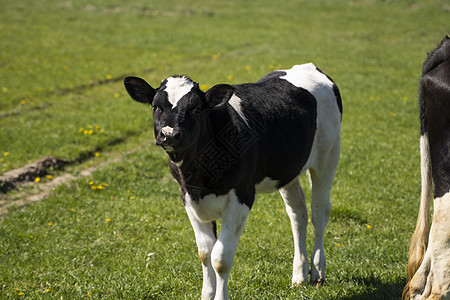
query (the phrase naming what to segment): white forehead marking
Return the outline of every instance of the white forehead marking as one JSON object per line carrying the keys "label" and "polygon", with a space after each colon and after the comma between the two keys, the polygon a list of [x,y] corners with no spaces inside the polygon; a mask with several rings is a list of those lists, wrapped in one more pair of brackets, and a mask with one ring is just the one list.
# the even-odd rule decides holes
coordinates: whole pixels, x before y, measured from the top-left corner
{"label": "white forehead marking", "polygon": [[194,87],[194,83],[186,77],[182,76],[184,77],[171,77],[167,79],[167,81],[165,91],[167,92],[168,96],[168,100],[172,105],[172,109],[174,109],[177,105],[179,100],[185,95],[190,92],[193,87]]}

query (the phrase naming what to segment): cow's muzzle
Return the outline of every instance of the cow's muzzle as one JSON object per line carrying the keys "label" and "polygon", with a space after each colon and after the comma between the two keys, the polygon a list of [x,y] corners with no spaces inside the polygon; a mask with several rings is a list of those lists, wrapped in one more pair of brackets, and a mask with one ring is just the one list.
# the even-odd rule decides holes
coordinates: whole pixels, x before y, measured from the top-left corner
{"label": "cow's muzzle", "polygon": [[173,152],[175,147],[178,143],[178,141],[180,134],[178,131],[173,128],[169,126],[164,126],[160,131],[156,140],[156,144],[163,147],[167,152]]}

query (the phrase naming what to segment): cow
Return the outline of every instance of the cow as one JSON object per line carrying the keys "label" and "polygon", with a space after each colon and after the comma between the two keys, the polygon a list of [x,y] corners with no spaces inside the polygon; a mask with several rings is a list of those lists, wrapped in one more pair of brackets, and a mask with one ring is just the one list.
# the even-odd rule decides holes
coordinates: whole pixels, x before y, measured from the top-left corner
{"label": "cow", "polygon": [[[240,235],[258,192],[270,192],[278,190],[283,198],[291,224],[294,242],[294,251],[292,284],[298,286],[308,282],[308,273],[312,283],[322,284],[325,279],[324,233],[331,212],[330,193],[340,155],[340,131],[342,115],[342,103],[339,90],[335,83],[311,62],[284,70],[273,71],[255,83],[248,83],[235,85],[217,84],[204,93],[198,83],[185,76],[176,75],[163,80],[159,88],[154,89],[144,80],[133,76],[125,78],[124,84],[131,98],[139,102],[150,104],[153,109],[154,131],[157,144],[167,151],[171,174],[180,185],[184,206],[193,228],[203,271],[202,299],[228,299],[228,281]],[[315,228],[315,242],[309,271],[306,244],[306,231],[308,216],[305,195],[300,185],[298,176],[309,169],[312,192],[312,222]],[[221,220],[221,229],[218,237],[216,231],[216,220]]]}
{"label": "cow", "polygon": [[[411,239],[408,265],[407,282],[402,295],[402,299],[450,299],[450,39],[447,35],[439,46],[429,54],[423,66],[419,90],[420,133],[421,185],[422,183],[420,205],[415,231]],[[433,197],[434,213],[432,219],[432,224],[430,229],[430,202]],[[434,190],[432,196],[433,184]]]}

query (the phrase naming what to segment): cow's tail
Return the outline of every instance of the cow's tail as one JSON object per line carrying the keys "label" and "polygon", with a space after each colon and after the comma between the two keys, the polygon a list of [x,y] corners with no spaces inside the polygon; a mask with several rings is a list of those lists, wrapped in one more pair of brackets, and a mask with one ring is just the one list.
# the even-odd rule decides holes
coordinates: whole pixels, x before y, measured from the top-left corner
{"label": "cow's tail", "polygon": [[409,253],[409,257],[407,275],[407,282],[402,295],[402,299],[410,299],[410,283],[414,275],[422,263],[427,247],[430,228],[430,205],[432,197],[432,183],[431,166],[429,142],[427,132],[423,131],[421,136],[420,143],[421,173],[421,182],[422,186],[419,212],[416,226],[414,234],[412,235]]}

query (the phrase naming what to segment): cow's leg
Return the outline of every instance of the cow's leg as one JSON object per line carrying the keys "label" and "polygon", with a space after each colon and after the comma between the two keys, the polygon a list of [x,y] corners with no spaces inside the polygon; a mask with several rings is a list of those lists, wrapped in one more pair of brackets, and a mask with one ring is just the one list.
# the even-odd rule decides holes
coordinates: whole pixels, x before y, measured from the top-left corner
{"label": "cow's leg", "polygon": [[217,286],[215,300],[228,299],[228,280],[234,261],[234,257],[238,243],[241,234],[250,210],[248,206],[239,202],[234,190],[229,193],[229,201],[222,213],[222,219],[221,230],[218,239],[213,248],[211,259],[213,267],[216,272],[216,278]]}
{"label": "cow's leg", "polygon": [[422,262],[419,268],[413,277],[410,283],[411,299],[450,299],[450,233],[450,192],[442,197],[434,199],[434,213],[429,238],[429,244]]}
{"label": "cow's leg", "polygon": [[286,205],[286,211],[290,219],[294,242],[294,254],[293,269],[292,284],[296,286],[307,283],[309,270],[306,246],[306,231],[308,220],[308,215],[305,197],[305,195],[300,185],[298,178],[295,178],[292,182],[280,189],[280,193]]}
{"label": "cow's leg", "polygon": [[205,223],[200,221],[197,217],[191,206],[187,206],[186,209],[188,215],[191,223],[194,230],[196,241],[198,249],[198,254],[200,259],[202,263],[203,275],[202,300],[213,299],[216,291],[216,279],[215,272],[212,266],[211,261],[211,256],[212,250],[216,241],[216,228],[215,223]]}
{"label": "cow's leg", "polygon": [[315,236],[314,249],[311,258],[311,275],[310,282],[319,286],[324,283],[325,279],[326,259],[324,249],[324,239],[325,229],[328,222],[331,210],[330,194],[339,158],[340,150],[339,142],[335,147],[329,152],[321,156],[322,158],[319,165],[310,169],[311,182],[312,186],[312,197],[311,204],[312,220],[315,230]]}

